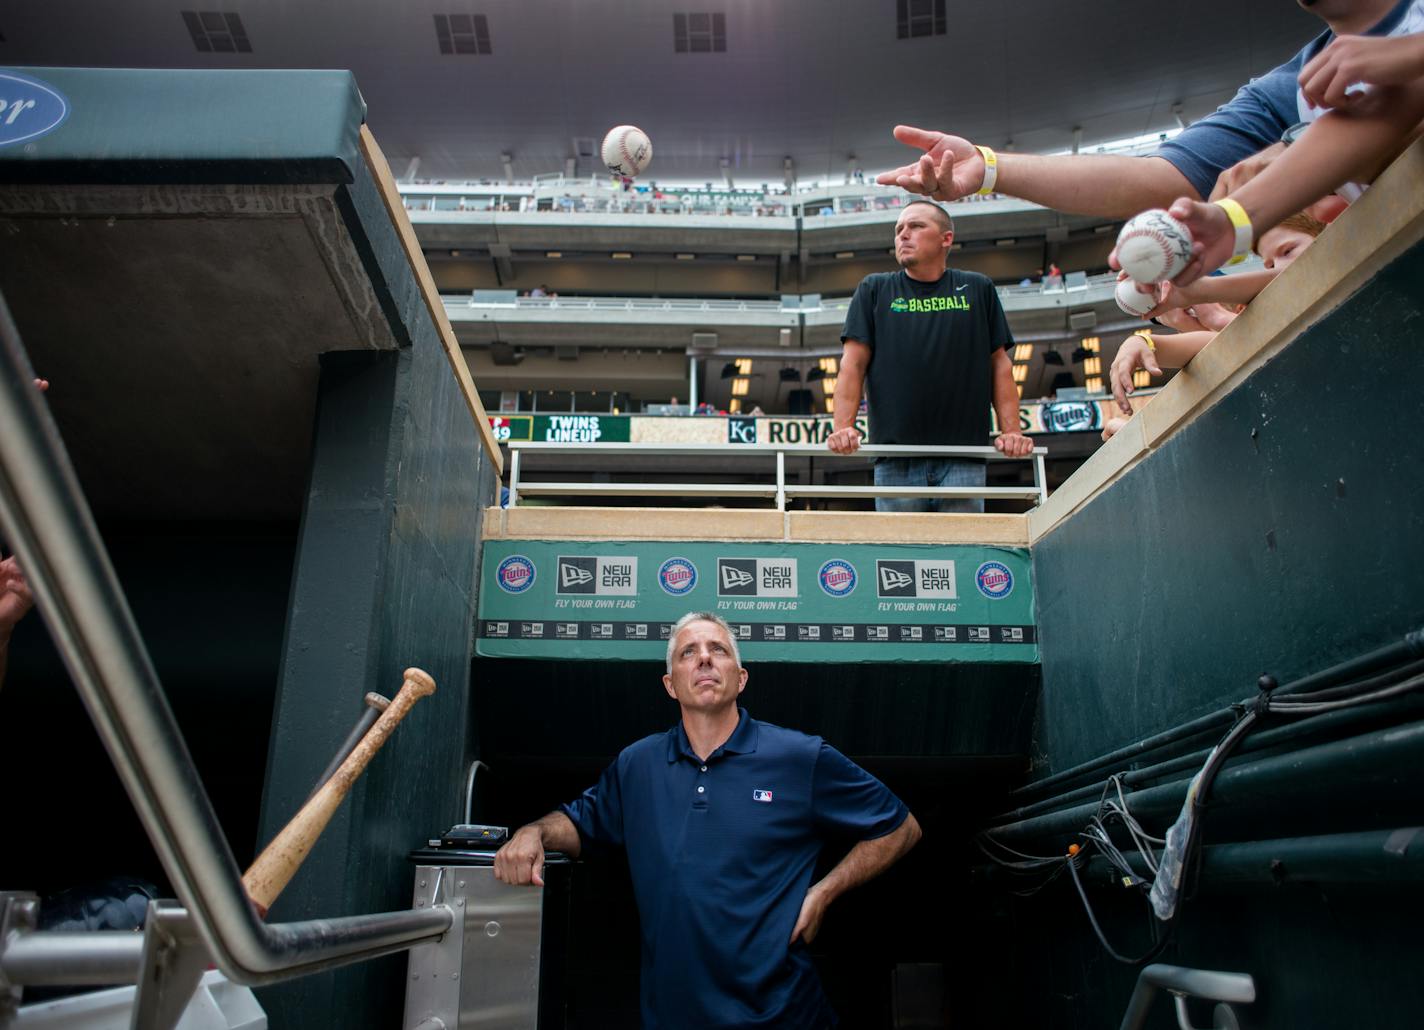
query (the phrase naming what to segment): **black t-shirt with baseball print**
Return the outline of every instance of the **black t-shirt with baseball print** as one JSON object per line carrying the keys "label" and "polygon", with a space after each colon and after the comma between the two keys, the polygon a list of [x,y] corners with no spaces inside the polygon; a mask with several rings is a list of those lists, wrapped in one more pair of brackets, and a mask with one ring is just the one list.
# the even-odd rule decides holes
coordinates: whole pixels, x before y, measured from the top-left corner
{"label": "black t-shirt with baseball print", "polygon": [[866,384],[871,442],[881,444],[924,445],[985,445],[990,441],[992,390],[992,354],[1014,342],[992,281],[979,273],[948,269],[937,282],[922,282],[901,271],[868,275],[858,286],[847,313],[841,338],[859,341],[872,349]]}

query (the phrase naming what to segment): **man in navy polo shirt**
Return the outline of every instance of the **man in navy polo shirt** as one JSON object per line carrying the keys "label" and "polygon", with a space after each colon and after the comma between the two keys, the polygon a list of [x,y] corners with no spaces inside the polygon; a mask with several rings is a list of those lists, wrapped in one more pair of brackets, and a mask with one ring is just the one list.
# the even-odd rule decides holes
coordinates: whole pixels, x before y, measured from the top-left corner
{"label": "man in navy polo shirt", "polygon": [[[820,739],[755,720],[736,703],[748,680],[727,622],[712,613],[688,613],[673,626],[663,684],[682,710],[679,724],[627,747],[583,796],[516,832],[495,857],[495,876],[508,883],[541,885],[545,850],[578,855],[585,841],[626,848],[643,932],[641,1003],[644,1028],[827,1028],[837,1023],[807,952],[833,899],[886,869],[917,843],[921,832],[915,818],[885,786]],[[822,844],[831,839],[858,841],[832,870],[814,885],[810,882]]]}

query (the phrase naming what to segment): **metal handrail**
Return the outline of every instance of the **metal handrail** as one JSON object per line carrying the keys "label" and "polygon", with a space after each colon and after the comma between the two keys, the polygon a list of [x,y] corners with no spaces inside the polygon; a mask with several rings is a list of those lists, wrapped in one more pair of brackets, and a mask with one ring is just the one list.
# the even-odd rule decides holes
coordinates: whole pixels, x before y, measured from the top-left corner
{"label": "metal handrail", "polygon": [[446,907],[277,924],[260,923],[240,883],[239,870],[168,704],[54,422],[32,383],[33,373],[4,299],[0,296],[0,528],[20,559],[44,620],[147,833],[177,893],[195,919],[209,953],[232,981],[250,984],[269,982],[395,952],[441,936],[454,922]]}
{"label": "metal handrail", "polygon": [[[1256,999],[1255,983],[1251,974],[1189,968],[1165,964],[1151,964],[1141,971],[1121,1024],[1121,1030],[1141,1030],[1146,1024],[1153,1000],[1160,989],[1173,995],[1179,1026],[1183,1030],[1193,1030],[1187,1016],[1185,999],[1191,996],[1225,1004],[1252,1004]],[[1228,1008],[1226,1015],[1232,1026],[1239,1025]],[[1214,1024],[1220,1028],[1224,1023],[1219,1017]]]}
{"label": "metal handrail", "polygon": [[[777,444],[754,446],[742,444],[715,444],[569,443],[534,441],[510,441],[508,507],[516,507],[521,493],[530,495],[681,496],[774,496],[777,510],[784,511],[788,496],[822,497],[993,498],[1034,500],[1043,505],[1048,498],[1044,447],[1035,447],[1028,456],[1009,457],[991,446],[862,445],[853,455],[840,455],[819,444]],[[522,454],[527,453],[625,454],[643,456],[775,458],[775,486],[696,483],[522,483]],[[1035,482],[1032,488],[1004,487],[920,487],[787,485],[785,463],[787,455],[840,459],[867,457],[966,457],[997,461],[1032,461]]]}

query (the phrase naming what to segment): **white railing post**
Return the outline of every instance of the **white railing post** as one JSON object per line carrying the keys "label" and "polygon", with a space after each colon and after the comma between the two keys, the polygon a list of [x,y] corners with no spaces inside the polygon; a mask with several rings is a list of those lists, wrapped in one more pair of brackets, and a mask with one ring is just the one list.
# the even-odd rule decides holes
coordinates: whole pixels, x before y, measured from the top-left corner
{"label": "white railing post", "polygon": [[785,511],[786,498],[785,491],[785,451],[779,447],[776,452],[776,503],[778,511]]}
{"label": "white railing post", "polygon": [[1048,496],[1048,489],[1046,475],[1045,456],[1035,448],[1034,463],[1035,484],[1039,491],[1039,505],[1047,504]]}
{"label": "white railing post", "polygon": [[515,507],[518,503],[518,494],[521,459],[521,451],[516,447],[510,446],[510,481],[508,507]]}

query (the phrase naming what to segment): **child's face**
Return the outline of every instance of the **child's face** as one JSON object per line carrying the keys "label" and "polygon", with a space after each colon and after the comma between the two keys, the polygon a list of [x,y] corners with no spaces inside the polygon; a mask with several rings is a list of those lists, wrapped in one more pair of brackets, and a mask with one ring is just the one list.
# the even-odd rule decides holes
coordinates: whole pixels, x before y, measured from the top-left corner
{"label": "child's face", "polygon": [[1287,266],[1314,242],[1315,237],[1299,230],[1277,227],[1264,233],[1259,242],[1259,252],[1267,269],[1280,270]]}

